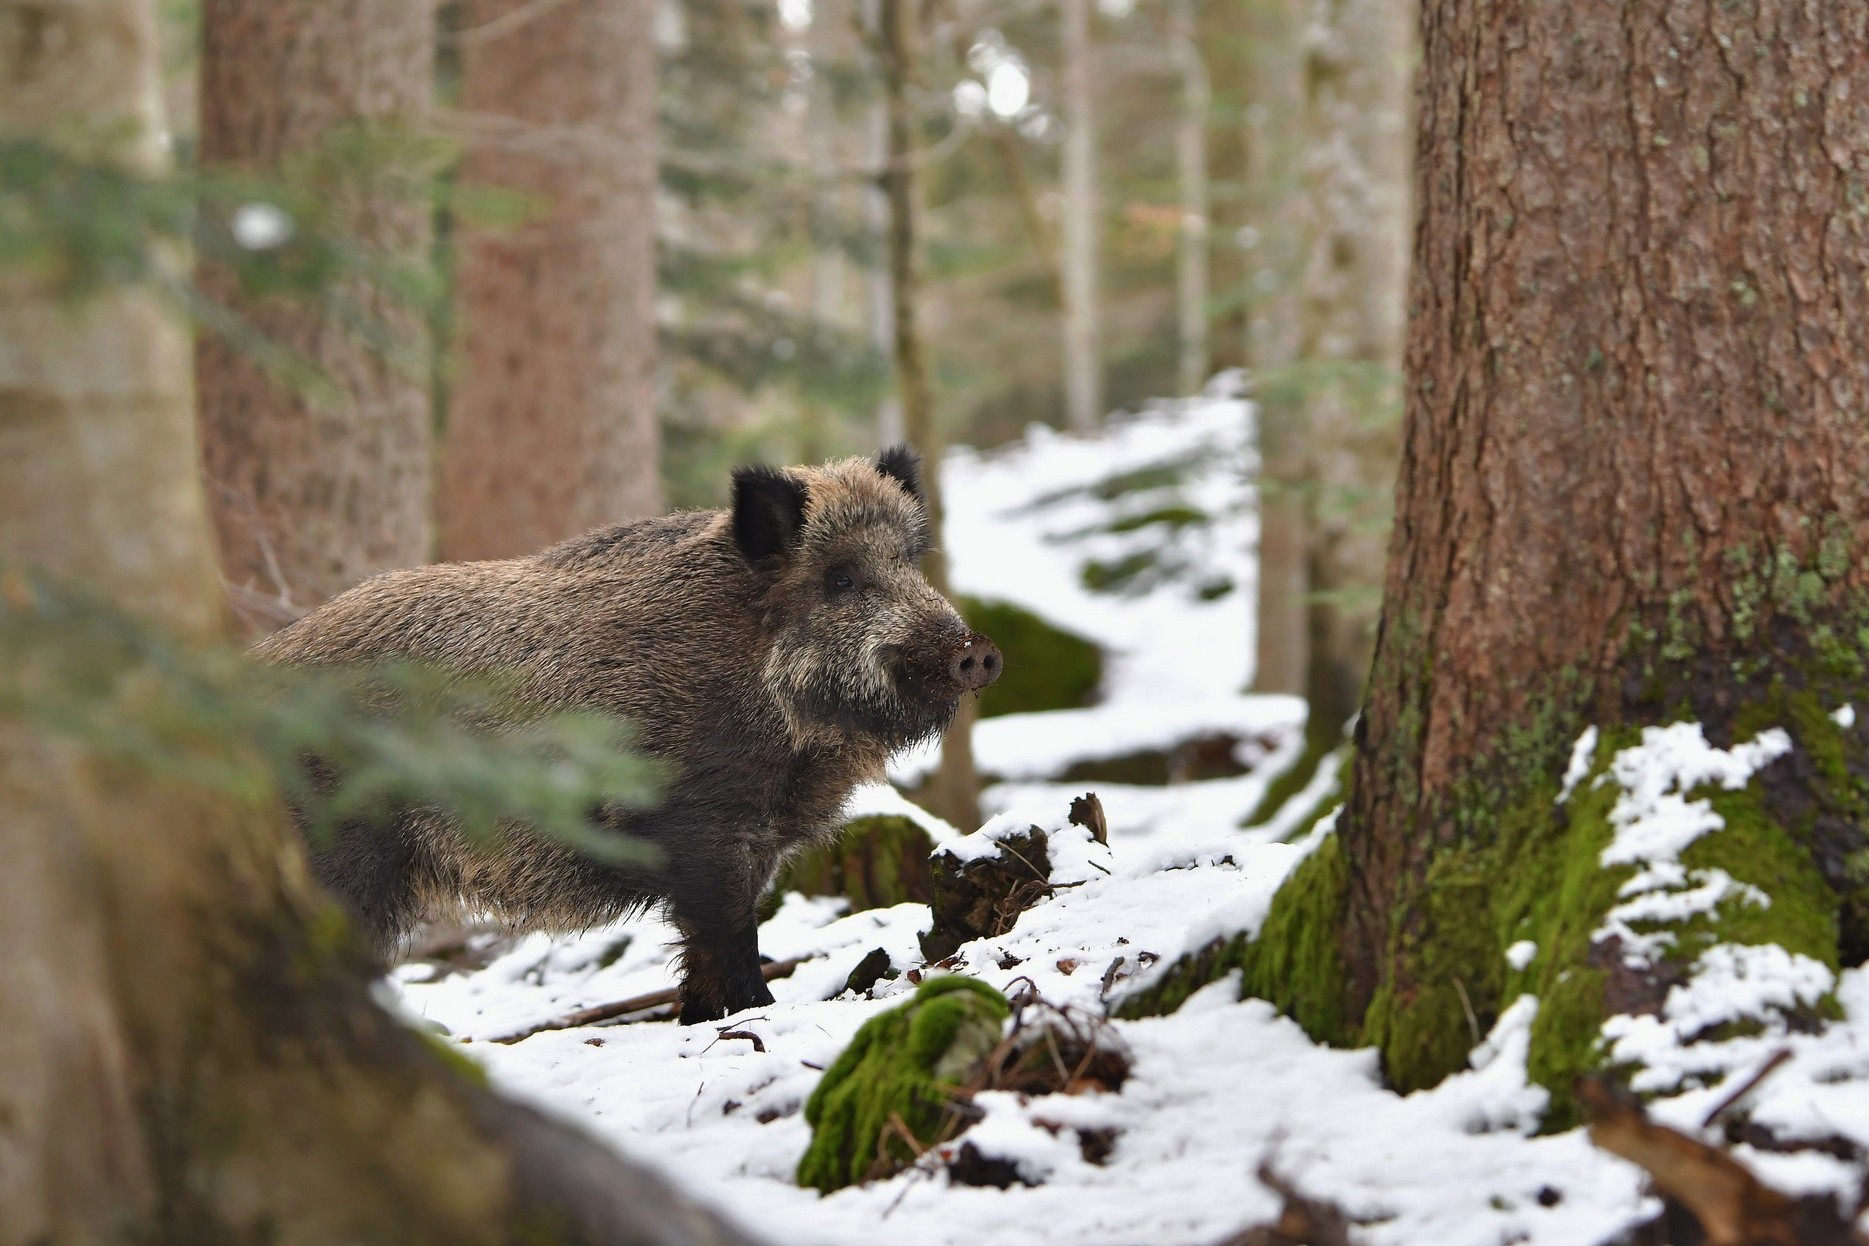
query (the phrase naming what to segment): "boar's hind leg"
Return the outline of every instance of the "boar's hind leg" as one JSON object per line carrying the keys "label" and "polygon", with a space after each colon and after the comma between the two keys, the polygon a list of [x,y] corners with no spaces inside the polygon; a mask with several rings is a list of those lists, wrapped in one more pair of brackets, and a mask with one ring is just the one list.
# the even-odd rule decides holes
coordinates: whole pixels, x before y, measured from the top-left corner
{"label": "boar's hind leg", "polygon": [[757,901],[760,882],[744,879],[692,878],[681,880],[686,884],[670,888],[670,915],[682,936],[681,1024],[691,1024],[719,1019],[729,1013],[773,1003],[773,997],[762,975],[757,940]]}
{"label": "boar's hind leg", "polygon": [[413,879],[414,849],[402,828],[353,822],[311,839],[311,873],[349,912],[361,933],[385,966],[393,960],[402,936],[417,918]]}

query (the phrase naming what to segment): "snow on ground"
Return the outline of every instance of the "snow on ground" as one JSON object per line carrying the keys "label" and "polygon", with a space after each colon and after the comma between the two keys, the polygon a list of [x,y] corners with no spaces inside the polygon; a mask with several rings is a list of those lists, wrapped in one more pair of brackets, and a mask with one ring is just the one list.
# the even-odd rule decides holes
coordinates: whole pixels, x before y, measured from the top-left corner
{"label": "snow on ground", "polygon": [[[1324,1049],[1229,980],[1210,985],[1170,1017],[1112,1023],[1135,1065],[1120,1093],[1030,1099],[992,1093],[970,1138],[1038,1184],[1004,1190],[955,1186],[923,1171],[822,1197],[791,1182],[808,1135],[800,1107],[857,1027],[912,989],[905,979],[878,984],[874,999],[839,991],[859,960],[881,947],[900,970],[920,964],[921,904],[844,915],[841,901],[791,896],[761,929],[761,949],[772,958],[814,957],[773,985],[775,1004],[731,1020],[765,1047],[703,1027],[647,1022],[542,1032],[509,1046],[489,1041],[578,1009],[672,986],[670,927],[648,916],[568,939],[525,938],[476,971],[440,976],[417,964],[396,975],[402,1006],[455,1036],[501,1087],[574,1118],[777,1244],[1032,1245],[1208,1244],[1277,1210],[1254,1174],[1260,1164],[1357,1216],[1368,1243],[1599,1243],[1656,1211],[1633,1168],[1592,1148],[1580,1132],[1533,1137],[1546,1092],[1527,1083],[1524,1060],[1538,1000],[1523,996],[1473,1052],[1472,1069],[1429,1091],[1401,1097],[1381,1087],[1373,1052]],[[886,786],[863,789],[852,810],[913,813],[945,851],[972,854],[996,833],[1034,822],[1059,833],[1053,879],[1074,883],[1025,913],[1008,935],[963,946],[958,969],[1002,988],[1028,976],[1049,1001],[1098,1009],[1106,992],[1220,935],[1257,928],[1281,879],[1332,827],[1326,818],[1302,844],[1279,843],[1291,820],[1242,832],[1237,824],[1296,752],[1303,707],[1286,698],[1240,696],[1251,671],[1252,522],[1241,469],[1248,452],[1245,404],[1223,397],[1141,416],[1089,441],[1036,431],[1023,445],[989,455],[957,450],[945,465],[955,582],[966,591],[1012,600],[1098,640],[1116,655],[1102,703],[1088,710],[985,721],[975,741],[984,765],[1009,778],[986,795],[988,811],[1008,811],[973,836],[926,817]],[[1869,968],[1835,983],[1845,1020],[1813,1035],[1776,1028],[1719,1043],[1720,1068],[1653,1111],[1684,1129],[1781,1046],[1795,1058],[1753,1094],[1753,1119],[1788,1137],[1841,1137],[1869,1147]],[[1688,839],[1719,830],[1694,786],[1737,781],[1771,758],[1770,737],[1729,752],[1710,749],[1696,731],[1674,731],[1616,756],[1598,779],[1621,784],[1615,853],[1644,871],[1628,902],[1656,902],[1721,880],[1687,878],[1675,861]],[[1180,580],[1130,598],[1087,592],[1077,572],[1084,557],[1122,556],[1130,536],[1093,530],[1159,498],[1100,500],[1098,482],[1168,462],[1198,465],[1191,490],[1220,522],[1174,535],[1195,581],[1230,577],[1236,591],[1200,602]],[[1220,729],[1273,741],[1246,776],[1158,788],[1055,782],[1069,763],[1171,744]],[[1649,1043],[1660,1061],[1685,1026],[1769,983],[1782,995],[1817,986],[1759,949],[1714,950],[1660,1029],[1609,1037]],[[1852,1190],[1855,1169],[1821,1154],[1771,1155],[1738,1149],[1766,1178],[1792,1190]],[[1101,794],[1112,833],[1107,850],[1063,823],[1069,800],[1090,785]],[[1102,1166],[1088,1163],[1063,1127],[1116,1129],[1116,1147]],[[1566,778],[1565,797],[1590,775],[1594,733]],[[1326,799],[1336,767],[1323,767],[1309,794]],[[1507,953],[1527,965],[1539,950],[1525,942]]]}

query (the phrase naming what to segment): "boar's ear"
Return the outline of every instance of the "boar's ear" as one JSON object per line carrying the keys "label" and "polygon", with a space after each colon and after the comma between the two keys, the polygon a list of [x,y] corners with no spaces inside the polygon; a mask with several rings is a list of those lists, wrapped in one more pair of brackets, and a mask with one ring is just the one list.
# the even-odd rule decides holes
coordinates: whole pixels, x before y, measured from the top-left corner
{"label": "boar's ear", "polygon": [[918,503],[925,502],[921,479],[922,464],[920,454],[909,444],[901,443],[884,451],[878,459],[877,466],[881,474],[894,480]]}
{"label": "boar's ear", "polygon": [[760,466],[737,468],[733,475],[732,506],[732,527],[735,544],[749,563],[760,564],[785,553],[795,544],[804,525],[807,491],[803,479],[782,470]]}

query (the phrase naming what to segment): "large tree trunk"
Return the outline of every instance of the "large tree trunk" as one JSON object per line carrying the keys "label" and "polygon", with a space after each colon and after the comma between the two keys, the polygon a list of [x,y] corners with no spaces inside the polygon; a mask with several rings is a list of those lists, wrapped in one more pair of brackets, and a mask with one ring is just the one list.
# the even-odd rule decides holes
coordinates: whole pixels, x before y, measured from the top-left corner
{"label": "large tree trunk", "polygon": [[[924,490],[933,532],[940,534],[944,512],[940,476],[944,439],[934,411],[918,318],[919,266],[916,250],[917,198],[915,119],[908,92],[915,73],[916,34],[910,0],[881,0],[877,43],[883,70],[888,124],[888,148],[883,180],[889,207],[888,257],[892,296],[893,354],[905,433],[925,459]],[[956,826],[970,830],[979,825],[978,782],[973,760],[971,733],[977,714],[974,698],[965,698],[944,739],[941,766],[931,780],[925,800],[933,811]],[[950,593],[945,553],[938,544],[923,560],[929,583],[945,596]]]}
{"label": "large tree trunk", "polygon": [[[370,1002],[365,957],[331,904],[314,891],[272,794],[226,795],[101,759],[24,718],[0,716],[0,1069],[0,1244],[263,1241],[311,1246],[340,1241],[456,1244],[534,1241],[713,1243],[745,1240],[650,1177],[539,1113],[503,1102]],[[0,270],[0,616],[33,614],[35,574],[88,584],[145,621],[195,643],[213,638],[222,613],[206,503],[196,474],[186,331],[146,289],[115,288],[76,306],[39,274]],[[161,172],[161,114],[152,5],[145,0],[0,0],[0,133],[115,143],[118,158],[141,174]],[[43,650],[7,653],[8,691],[39,689]],[[202,757],[238,751],[242,742],[202,737]]]}
{"label": "large tree trunk", "polygon": [[1242,10],[1240,39],[1244,46],[1242,144],[1244,227],[1246,231],[1243,358],[1253,376],[1259,458],[1259,535],[1254,687],[1259,692],[1302,694],[1308,663],[1305,461],[1301,403],[1290,373],[1299,349],[1300,206],[1298,159],[1303,113],[1303,85],[1296,0],[1247,0]]}
{"label": "large tree trunk", "polygon": [[[204,471],[232,602],[253,631],[269,630],[378,571],[425,562],[432,556],[430,382],[424,369],[395,359],[310,301],[240,299],[222,273],[204,273],[210,291],[275,343],[319,369],[330,385],[298,393],[225,337],[204,334],[196,347]],[[407,132],[426,115],[433,83],[433,0],[203,0],[200,149],[202,162],[276,173],[282,161],[309,156],[349,126],[378,126]],[[340,223],[365,245],[405,262],[424,263],[431,229],[426,198],[392,183],[399,170],[336,169],[329,193],[342,204]],[[362,278],[333,293],[414,353],[427,340],[422,311]]]}
{"label": "large tree trunk", "polygon": [[1326,0],[1315,8],[1304,65],[1306,125],[1305,217],[1309,224],[1300,313],[1304,458],[1306,462],[1306,696],[1313,749],[1335,747],[1360,704],[1375,637],[1400,436],[1399,413],[1410,217],[1408,123],[1414,4],[1409,0]]}
{"label": "large tree trunk", "polygon": [[[1375,1042],[1396,1086],[1420,1087],[1461,1066],[1472,1042],[1519,990],[1539,997],[1530,1067],[1562,1097],[1577,1069],[1602,1058],[1594,1043],[1605,1014],[1653,1012],[1706,942],[1776,943],[1835,969],[1869,955],[1869,890],[1847,864],[1864,852],[1864,728],[1828,712],[1860,696],[1869,640],[1869,231],[1862,176],[1869,163],[1869,7],[1766,0],[1736,8],[1622,0],[1534,5],[1432,0],[1426,5],[1403,463],[1380,635],[1343,817],[1283,890],[1246,964],[1248,981],[1326,1037]],[[1659,960],[1598,932],[1631,867],[1602,867],[1612,785],[1560,788],[1567,757],[1590,725],[1602,734],[1579,761],[1599,771],[1648,724],[1695,718],[1719,746],[1783,726],[1793,747],[1745,790],[1710,795],[1726,827],[1682,859],[1757,888],[1772,904],[1723,906]],[[1538,949],[1523,971],[1507,964],[1504,947],[1523,938]]]}
{"label": "large tree trunk", "polygon": [[1066,424],[1080,431],[1096,427],[1102,419],[1103,383],[1099,317],[1100,213],[1097,172],[1096,128],[1093,102],[1094,67],[1091,33],[1091,0],[1059,0],[1061,17],[1060,69],[1064,134],[1061,156],[1062,207],[1063,369]]}
{"label": "large tree trunk", "polygon": [[448,413],[441,484],[442,550],[451,559],[497,558],[530,552],[595,526],[660,512],[660,426],[656,414],[655,235],[657,168],[655,113],[656,55],[653,0],[578,0],[542,7],[524,0],[469,0],[464,6],[462,105],[467,126],[478,135],[462,173],[464,182],[510,188],[535,199],[540,215],[512,229],[463,228],[459,263],[460,373]]}

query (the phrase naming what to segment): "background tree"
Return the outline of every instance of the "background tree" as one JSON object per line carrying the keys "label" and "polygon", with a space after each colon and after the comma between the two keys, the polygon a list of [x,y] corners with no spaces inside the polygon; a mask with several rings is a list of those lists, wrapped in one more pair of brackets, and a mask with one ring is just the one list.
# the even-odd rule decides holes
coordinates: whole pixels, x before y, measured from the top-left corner
{"label": "background tree", "polygon": [[1303,185],[1306,244],[1300,292],[1298,387],[1305,461],[1305,686],[1313,754],[1336,747],[1360,703],[1375,638],[1399,442],[1400,379],[1410,224],[1408,129],[1415,5],[1408,0],[1329,0],[1315,8],[1304,60],[1305,155]]}
{"label": "background tree", "polygon": [[1869,595],[1869,437],[1861,417],[1869,359],[1862,170],[1869,167],[1869,10],[1764,1],[1743,11],[1604,1],[1502,10],[1462,0],[1432,0],[1422,12],[1424,48],[1403,465],[1376,660],[1359,727],[1351,788],[1338,829],[1284,887],[1248,964],[1248,979],[1324,1036],[1377,1043],[1391,1082],[1411,1090],[1464,1065],[1473,1024],[1483,1033],[1507,1001],[1504,943],[1523,936],[1540,947],[1521,988],[1539,996],[1530,1071],[1564,1096],[1606,1013],[1657,1009],[1680,965],[1626,957],[1592,937],[1617,889],[1597,860],[1608,835],[1601,798],[1557,803],[1567,756],[1587,726],[1602,732],[1595,764],[1646,725],[1690,717],[1718,744],[1783,726],[1795,747],[1749,792],[1713,798],[1746,846],[1718,864],[1774,894],[1770,927],[1737,927],[1749,905],[1710,913],[1705,938],[1778,943],[1836,967],[1869,955],[1869,896],[1847,862],[1863,851],[1865,734],[1828,713],[1860,696]]}
{"label": "background tree", "polygon": [[[943,510],[938,467],[945,442],[936,419],[921,335],[918,302],[920,281],[917,251],[917,120],[909,102],[909,88],[916,77],[918,33],[909,0],[879,0],[876,48],[884,80],[888,125],[887,161],[882,176],[889,207],[888,255],[892,297],[893,352],[905,434],[925,459],[924,491],[933,531],[940,532]],[[978,710],[974,698],[962,698],[959,710],[943,741],[941,766],[932,779],[926,799],[930,809],[957,826],[979,826],[978,779],[974,769],[971,734]],[[938,547],[925,556],[924,565],[929,582],[945,596],[949,591],[945,554]]]}
{"label": "background tree", "polygon": [[1176,159],[1181,198],[1176,275],[1179,352],[1177,392],[1184,395],[1198,394],[1209,373],[1209,265],[1208,240],[1210,212],[1207,167],[1208,119],[1211,97],[1206,64],[1198,40],[1198,12],[1195,0],[1171,0],[1168,48],[1182,78],[1181,112],[1176,125]]}
{"label": "background tree", "polygon": [[[364,274],[326,288],[316,300],[282,297],[245,287],[218,264],[201,274],[206,293],[252,330],[248,338],[208,333],[197,342],[197,369],[203,460],[225,575],[237,609],[252,628],[266,631],[379,570],[423,562],[432,556],[430,407],[421,306],[389,280]],[[408,156],[415,128],[427,114],[435,62],[432,0],[281,0],[264,4],[203,0],[200,78],[200,158],[204,165],[290,178],[333,211],[352,240],[387,264],[419,269],[427,262],[430,205]],[[293,221],[264,200],[240,207],[227,222],[236,243],[259,251],[290,246]],[[250,338],[312,370],[269,368]]]}
{"label": "background tree", "polygon": [[[539,1112],[505,1102],[369,999],[370,964],[290,846],[276,793],[257,783],[222,789],[195,780],[240,748],[163,702],[172,666],[89,667],[82,694],[113,691],[112,723],[159,726],[195,765],[155,771],[97,753],[20,706],[57,677],[55,652],[8,649],[0,695],[0,917],[0,1061],[0,1243],[271,1240],[287,1244],[350,1240],[505,1243],[541,1233],[581,1242],[725,1243],[746,1240],[651,1177]],[[207,509],[196,468],[186,329],[151,284],[108,285],[79,300],[61,256],[10,256],[0,275],[0,558],[0,631],[12,642],[20,622],[67,641],[77,620],[56,610],[52,586],[82,582],[182,645],[165,650],[149,629],[129,649],[187,661],[218,633],[222,611]],[[0,2],[0,144],[59,141],[61,157],[148,183],[160,175],[165,152],[153,6],[146,0]],[[66,202],[63,210],[121,210],[122,201]]]}
{"label": "background tree", "polygon": [[537,214],[513,228],[463,228],[458,263],[459,375],[451,391],[441,482],[442,549],[452,559],[504,557],[530,552],[599,524],[657,513],[662,509],[656,387],[655,287],[657,6],[647,0],[582,0],[546,5],[519,0],[469,0],[461,6],[461,124],[474,137],[461,174],[466,183],[513,189],[532,198]]}
{"label": "background tree", "polygon": [[1302,29],[1296,0],[1249,0],[1238,10],[1241,27],[1233,39],[1238,87],[1238,235],[1243,256],[1235,282],[1240,304],[1241,358],[1253,375],[1258,419],[1260,507],[1255,689],[1262,692],[1303,693],[1309,663],[1306,597],[1308,590],[1308,536],[1301,387],[1293,383],[1297,357],[1303,244],[1298,134],[1303,132],[1303,61],[1299,43]]}
{"label": "background tree", "polygon": [[1097,128],[1092,93],[1095,74],[1091,28],[1091,0],[1059,0],[1061,24],[1060,68],[1063,127],[1061,186],[1064,372],[1065,415],[1068,427],[1085,431],[1102,421],[1103,395],[1099,303],[1099,258],[1098,231],[1100,208],[1097,163]]}

